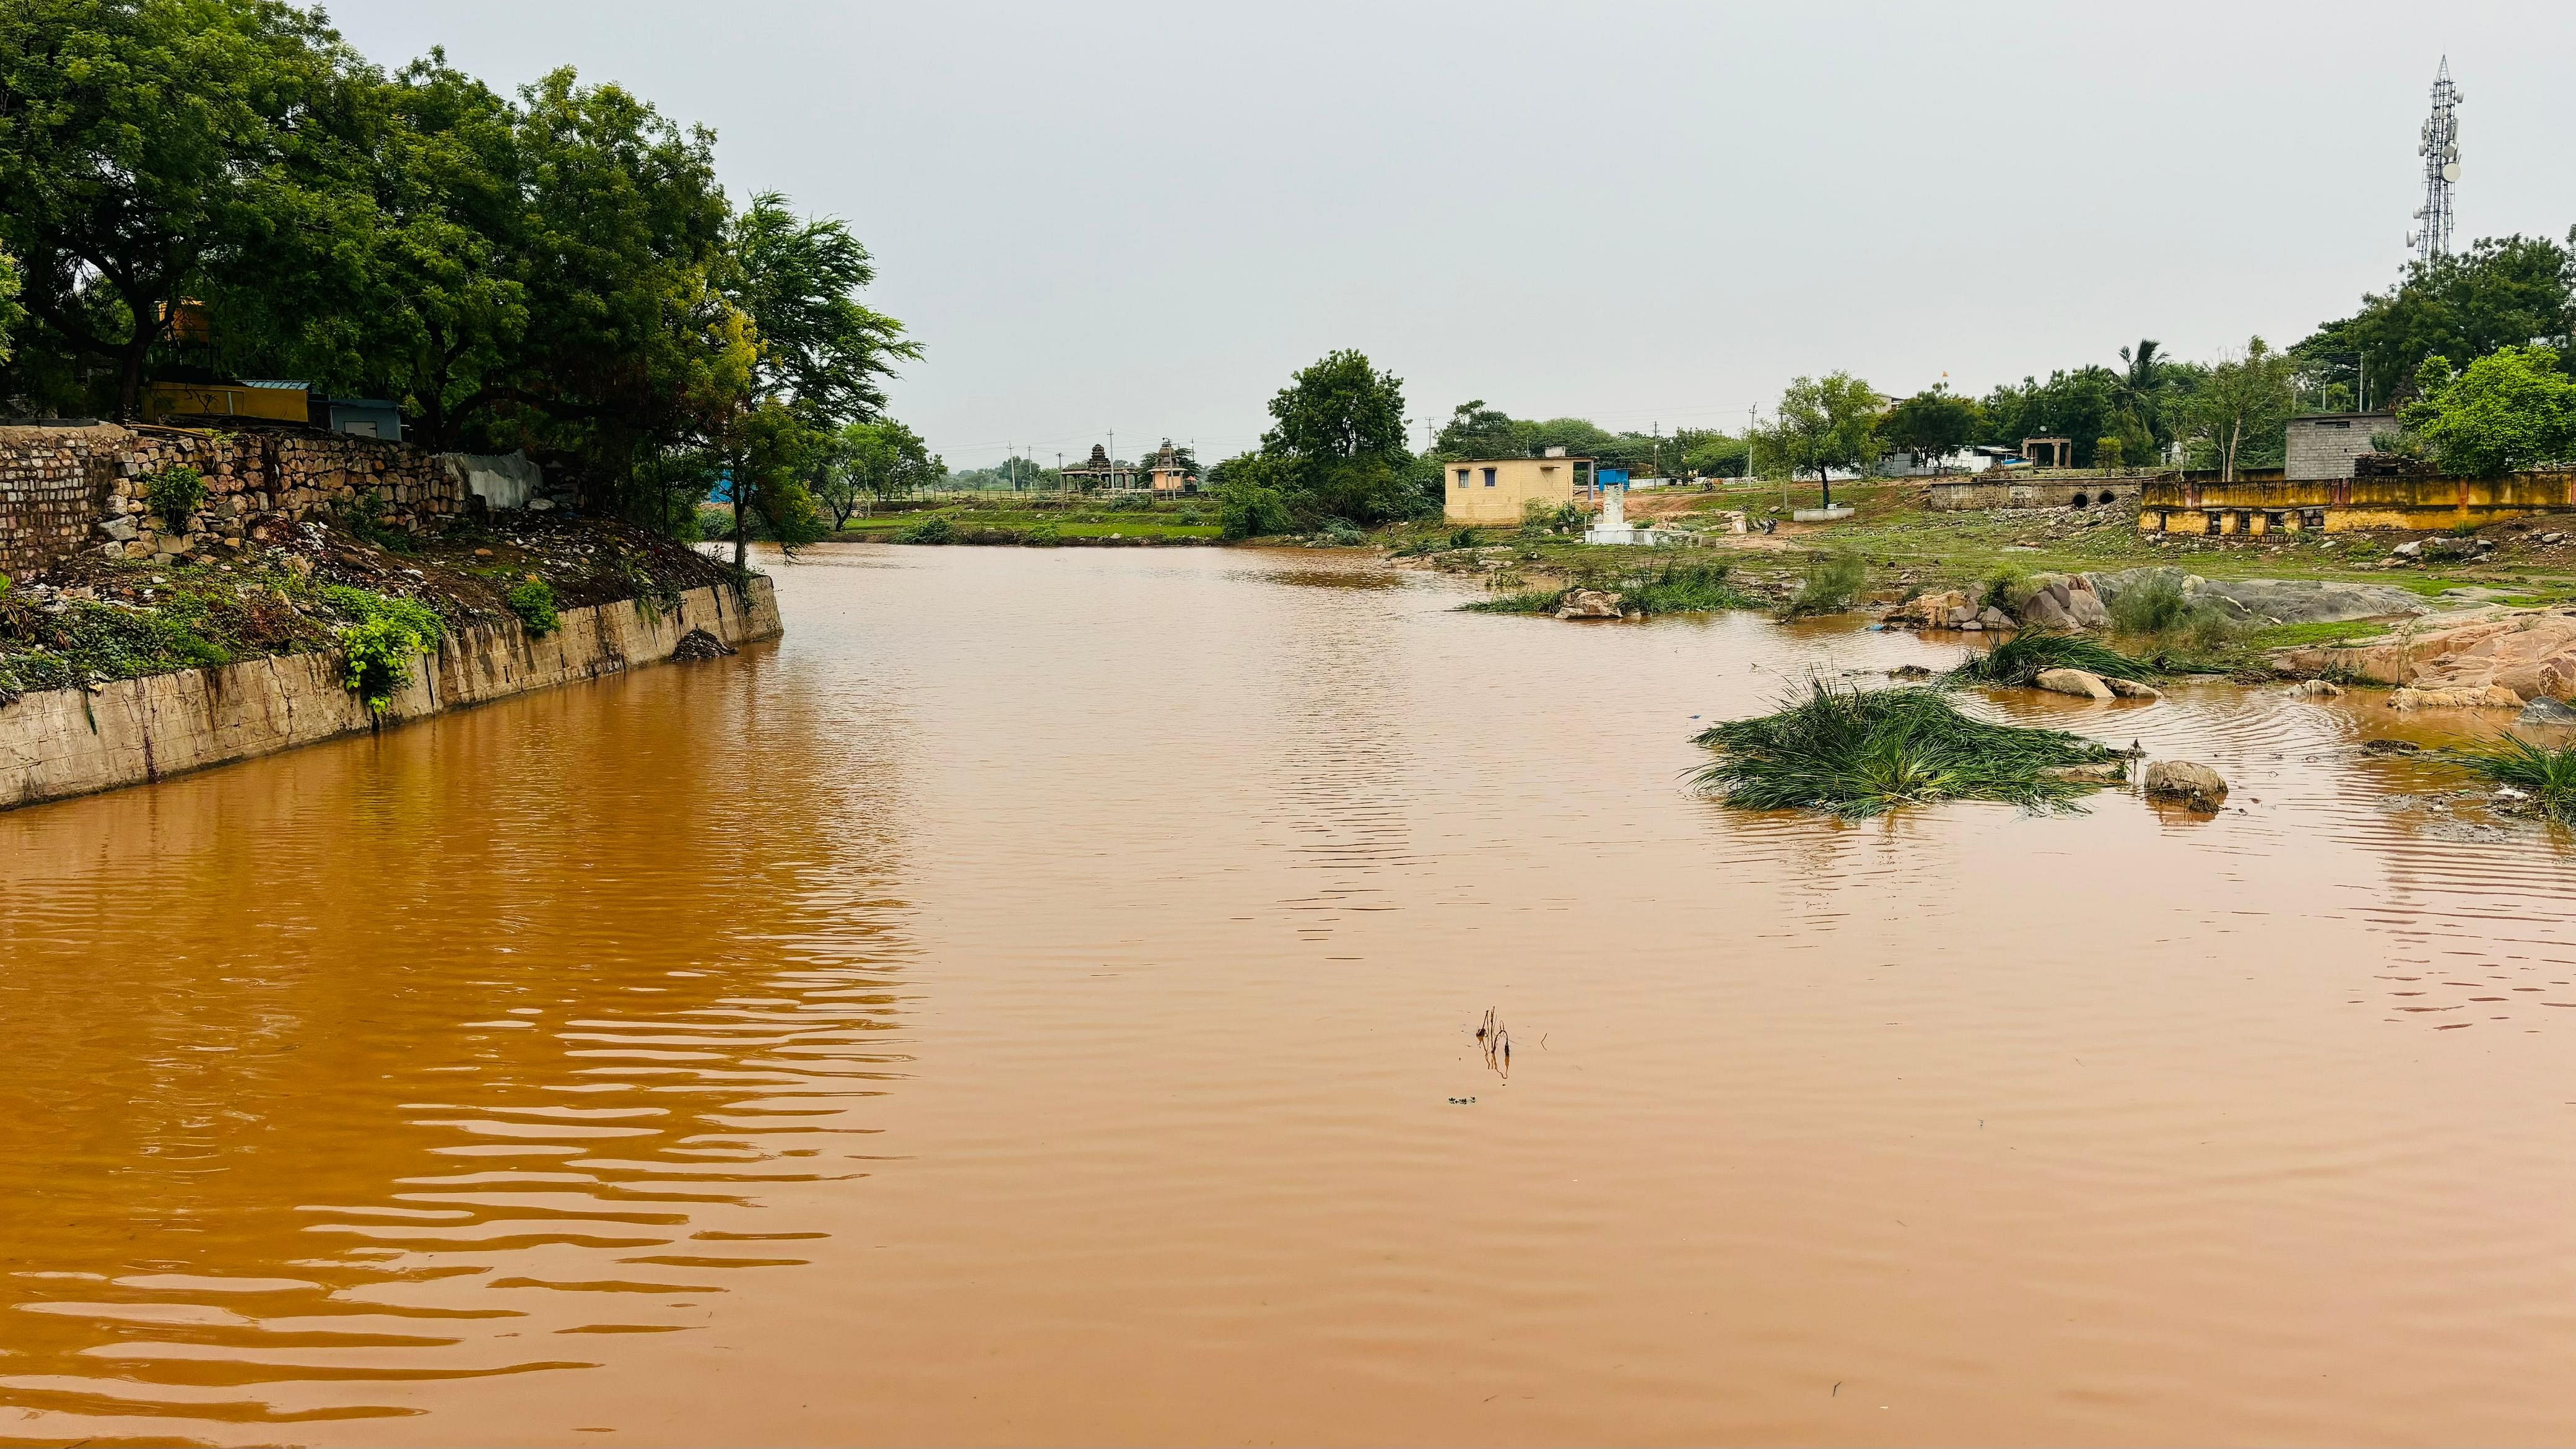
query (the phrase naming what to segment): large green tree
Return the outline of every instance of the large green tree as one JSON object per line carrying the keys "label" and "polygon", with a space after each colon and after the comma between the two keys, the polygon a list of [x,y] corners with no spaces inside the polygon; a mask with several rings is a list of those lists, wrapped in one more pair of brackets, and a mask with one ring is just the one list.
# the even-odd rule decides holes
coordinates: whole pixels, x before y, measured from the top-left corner
{"label": "large green tree", "polygon": [[2272,350],[2259,335],[2250,339],[2245,350],[2210,367],[2194,392],[2189,405],[2190,437],[2199,461],[2220,470],[2224,479],[2233,482],[2240,467],[2279,459],[2287,421],[2295,406],[2295,359]]}
{"label": "large green tree", "polygon": [[318,15],[272,0],[12,0],[0,8],[0,238],[25,268],[24,304],[53,347],[115,369],[117,415],[135,416],[148,359],[173,322],[176,304],[213,291],[272,283],[294,287],[294,268],[335,250],[352,219],[342,182],[352,170],[357,98],[368,73]]}
{"label": "large green tree", "polygon": [[2399,286],[2386,294],[2367,294],[2355,315],[2323,325],[2294,349],[2313,378],[2374,404],[2408,397],[2425,359],[2436,356],[2467,362],[2506,346],[2567,338],[2576,316],[2576,231],[2567,244],[2522,235],[2481,239],[2464,252],[2410,264]]}
{"label": "large green tree", "polygon": [[846,423],[834,437],[815,491],[818,500],[832,513],[835,530],[845,526],[863,501],[896,497],[933,483],[946,475],[945,465],[911,428],[893,419]]}
{"label": "large green tree", "polygon": [[1902,400],[1890,409],[1880,426],[1880,438],[1890,450],[1908,452],[1919,462],[1936,464],[1976,439],[1981,420],[1976,403],[1950,393],[1945,383],[1935,387]]}
{"label": "large green tree", "polygon": [[1768,473],[1794,475],[1813,472],[1819,480],[1825,507],[1831,507],[1830,472],[1834,468],[1859,469],[1875,461],[1882,451],[1877,432],[1880,415],[1879,397],[1866,382],[1840,370],[1821,378],[1795,377],[1782,396],[1773,422],[1755,430],[1753,453],[1756,465]]}
{"label": "large green tree", "polygon": [[2558,354],[2550,348],[2505,346],[2455,371],[2445,357],[2428,358],[2415,379],[2414,399],[2401,410],[2401,419],[2430,449],[2445,473],[2462,477],[2491,477],[2541,464],[2576,460],[2576,381],[2563,372]]}
{"label": "large green tree", "polygon": [[[1301,527],[1338,517],[1362,525],[1420,515],[1437,506],[1437,476],[1422,466],[1408,448],[1401,378],[1376,370],[1363,353],[1342,349],[1299,371],[1269,404],[1274,426],[1261,439],[1261,468],[1232,470],[1238,478],[1255,472]],[[1246,513],[1268,516],[1262,509],[1245,509]]]}
{"label": "large green tree", "polygon": [[763,192],[729,223],[720,275],[725,298],[746,320],[755,340],[750,380],[737,418],[722,421],[733,502],[735,563],[746,563],[746,519],[756,514],[780,545],[790,547],[819,534],[810,486],[825,469],[837,428],[872,417],[884,400],[880,385],[896,359],[919,357],[919,345],[903,338],[901,324],[862,305],[856,294],[875,277],[867,250],[838,219],[799,219],[779,193]]}

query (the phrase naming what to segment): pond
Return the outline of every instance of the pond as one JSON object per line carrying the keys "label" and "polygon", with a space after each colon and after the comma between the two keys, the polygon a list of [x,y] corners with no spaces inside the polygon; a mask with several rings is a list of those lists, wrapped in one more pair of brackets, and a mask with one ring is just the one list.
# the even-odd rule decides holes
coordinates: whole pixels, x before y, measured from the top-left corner
{"label": "pond", "polygon": [[1996,694],[1979,708],[2217,766],[2235,793],[2214,818],[2159,810],[2118,790],[2063,818],[1957,804],[1860,823],[1729,811],[1687,789],[1703,724],[1763,710],[1811,675],[1954,663],[1960,644],[1739,616],[1592,624],[1450,612],[1468,586],[1329,551],[840,548],[774,570],[788,638],[731,660],[642,672],[127,792],[0,814],[0,1394],[13,1436],[272,1443],[2561,1440],[2575,1412],[2576,859],[2563,839],[2454,799],[2464,776],[2355,747],[2408,726],[2372,701],[2194,684],[2146,706]]}

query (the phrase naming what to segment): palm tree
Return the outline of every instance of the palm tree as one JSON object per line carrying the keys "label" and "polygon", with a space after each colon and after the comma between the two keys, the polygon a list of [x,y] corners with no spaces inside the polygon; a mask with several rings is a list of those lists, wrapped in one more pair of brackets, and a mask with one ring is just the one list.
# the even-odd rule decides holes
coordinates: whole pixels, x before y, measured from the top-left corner
{"label": "palm tree", "polygon": [[2124,346],[2118,350],[2123,366],[2115,376],[2114,392],[2121,408],[2132,416],[2151,441],[2161,448],[2166,434],[2161,425],[2161,404],[2172,386],[2168,365],[2161,356],[2161,343],[2152,339],[2141,339],[2134,349]]}

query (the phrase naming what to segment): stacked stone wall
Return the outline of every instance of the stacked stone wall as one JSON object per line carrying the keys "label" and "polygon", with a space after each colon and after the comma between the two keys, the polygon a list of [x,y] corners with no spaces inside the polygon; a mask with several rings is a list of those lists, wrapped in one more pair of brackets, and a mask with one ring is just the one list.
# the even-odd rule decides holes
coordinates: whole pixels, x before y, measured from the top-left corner
{"label": "stacked stone wall", "polygon": [[122,429],[78,428],[0,428],[0,573],[15,577],[35,574],[93,541],[117,473],[118,449],[100,446],[102,433],[124,434]]}
{"label": "stacked stone wall", "polygon": [[[341,434],[261,431],[227,432],[99,425],[79,428],[0,428],[0,573],[33,574],[85,549],[124,558],[161,560],[221,553],[280,538],[299,520],[336,513],[372,496],[385,525],[413,531],[465,507],[467,485],[437,455],[397,442]],[[174,465],[194,469],[206,483],[205,502],[176,526],[154,513],[148,500],[149,481]]]}

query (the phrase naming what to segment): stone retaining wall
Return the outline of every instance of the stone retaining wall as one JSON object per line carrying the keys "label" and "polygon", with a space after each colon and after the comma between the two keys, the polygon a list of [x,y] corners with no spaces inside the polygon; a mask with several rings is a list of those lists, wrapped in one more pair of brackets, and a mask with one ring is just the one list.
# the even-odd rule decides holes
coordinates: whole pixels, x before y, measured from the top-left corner
{"label": "stone retaining wall", "polygon": [[[92,793],[276,752],[376,727],[363,704],[345,685],[345,664],[336,653],[311,653],[106,683],[89,693],[77,688],[28,694],[0,710],[0,808]],[[564,612],[556,632],[535,638],[515,621],[458,631],[417,660],[413,681],[390,702],[385,722],[398,723],[538,689],[665,662],[686,632],[699,627],[733,645],[777,638],[782,629],[771,581],[755,577],[748,600],[723,587],[693,589],[656,618],[630,601]]]}
{"label": "stone retaining wall", "polygon": [[[34,574],[92,541],[116,478],[124,433],[122,429],[0,427],[0,572],[18,577]],[[104,433],[117,434],[117,447],[101,447]]]}
{"label": "stone retaining wall", "polygon": [[[91,427],[0,427],[0,572],[31,575],[83,549],[95,548],[122,557],[168,559],[272,540],[298,520],[341,510],[371,494],[385,524],[409,530],[466,507],[467,485],[437,456],[402,443],[343,434],[252,430],[238,433],[102,424]],[[187,466],[204,478],[205,503],[178,527],[150,512],[147,481],[171,466]]]}

